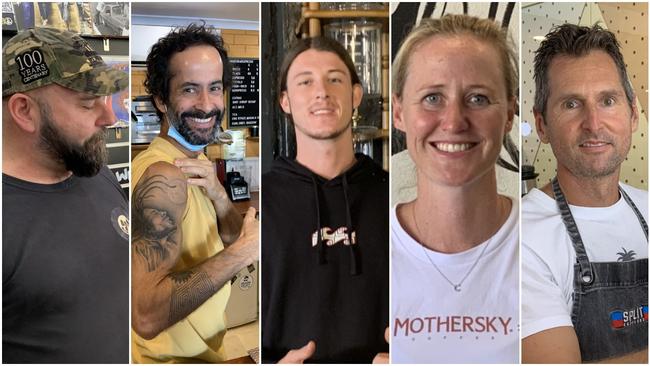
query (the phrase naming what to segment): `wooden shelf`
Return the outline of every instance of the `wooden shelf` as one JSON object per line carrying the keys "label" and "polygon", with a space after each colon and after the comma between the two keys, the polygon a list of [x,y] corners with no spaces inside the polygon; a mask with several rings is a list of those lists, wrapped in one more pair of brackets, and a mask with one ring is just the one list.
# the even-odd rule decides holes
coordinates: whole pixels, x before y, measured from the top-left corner
{"label": "wooden shelf", "polygon": [[318,10],[304,9],[303,12],[303,17],[307,19],[311,18],[320,19],[354,18],[389,18],[389,12],[387,9],[381,10]]}

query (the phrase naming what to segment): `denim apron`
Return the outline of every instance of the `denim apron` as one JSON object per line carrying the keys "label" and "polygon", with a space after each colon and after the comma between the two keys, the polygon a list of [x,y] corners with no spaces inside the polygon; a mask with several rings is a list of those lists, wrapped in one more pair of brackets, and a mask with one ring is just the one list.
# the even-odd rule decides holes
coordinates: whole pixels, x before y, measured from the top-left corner
{"label": "denim apron", "polygon": [[[574,247],[577,262],[574,266],[574,282],[573,305],[571,318],[579,342],[582,361],[587,362],[620,356],[633,352],[642,350],[648,347],[648,259],[644,259],[622,262],[590,262],[581,237],[565,197],[561,190],[556,176],[552,182],[555,199],[561,213],[563,221]],[[626,193],[619,187],[620,194],[635,213],[648,240],[648,225],[635,205]]]}

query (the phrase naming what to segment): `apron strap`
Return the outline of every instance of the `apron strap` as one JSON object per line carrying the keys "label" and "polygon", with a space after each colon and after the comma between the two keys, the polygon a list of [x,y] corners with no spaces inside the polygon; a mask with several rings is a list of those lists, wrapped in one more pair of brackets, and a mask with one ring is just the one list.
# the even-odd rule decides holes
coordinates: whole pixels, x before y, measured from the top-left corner
{"label": "apron strap", "polygon": [[634,203],[631,199],[622,188],[622,187],[619,186],[619,191],[625,200],[632,209],[637,217],[641,225],[645,235],[646,239],[647,241],[648,239],[648,227],[647,223],[638,209]]}
{"label": "apron strap", "polygon": [[580,234],[571,212],[567,201],[560,187],[557,176],[552,181],[552,186],[556,202],[560,211],[562,219],[572,242],[576,255],[576,259],[580,268],[580,276],[583,283],[588,284],[593,283],[593,274],[589,260]]}
{"label": "apron strap", "polygon": [[[580,234],[565,197],[560,187],[557,176],[552,181],[552,186],[556,202],[560,211],[562,219],[572,242],[576,255],[576,259],[580,268],[580,274],[582,282],[589,285],[593,280],[593,274],[586,250]],[[648,226],[646,221],[632,200],[623,189],[619,185],[619,192],[623,198],[632,209],[642,227],[646,240],[648,240]]]}

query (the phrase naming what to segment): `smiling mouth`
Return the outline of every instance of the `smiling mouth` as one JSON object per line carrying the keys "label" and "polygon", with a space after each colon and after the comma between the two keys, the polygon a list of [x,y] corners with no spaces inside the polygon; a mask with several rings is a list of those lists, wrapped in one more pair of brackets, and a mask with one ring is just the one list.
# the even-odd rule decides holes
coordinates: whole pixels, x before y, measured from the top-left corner
{"label": "smiling mouth", "polygon": [[476,143],[452,143],[438,142],[434,142],[430,144],[435,148],[440,151],[452,153],[455,152],[459,152],[466,151],[472,148],[478,144]]}
{"label": "smiling mouth", "polygon": [[606,145],[610,145],[610,143],[602,141],[587,141],[580,144],[579,145],[580,147],[587,148],[592,148],[606,146]]}
{"label": "smiling mouth", "polygon": [[201,118],[186,117],[186,121],[197,125],[206,125],[211,124],[212,120],[213,122],[213,117],[200,119]]}
{"label": "smiling mouth", "polygon": [[314,115],[322,115],[335,113],[333,109],[322,108],[324,109],[317,109],[310,112]]}

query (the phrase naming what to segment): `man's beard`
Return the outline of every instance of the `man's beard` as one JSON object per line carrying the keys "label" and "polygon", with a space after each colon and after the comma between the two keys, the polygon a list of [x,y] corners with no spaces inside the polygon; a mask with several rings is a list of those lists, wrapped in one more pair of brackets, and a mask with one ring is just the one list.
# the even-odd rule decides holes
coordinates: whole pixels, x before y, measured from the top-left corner
{"label": "man's beard", "polygon": [[107,150],[105,145],[106,131],[104,128],[93,135],[89,138],[81,145],[70,142],[58,129],[55,125],[49,105],[43,102],[38,102],[41,112],[40,142],[39,146],[45,151],[54,159],[64,165],[66,170],[71,172],[75,175],[81,177],[90,177],[95,176],[106,163],[108,156]]}
{"label": "man's beard", "polygon": [[[220,124],[223,117],[223,110],[216,108],[208,112],[205,112],[195,109],[179,113],[171,105],[168,109],[167,117],[168,121],[179,133],[186,141],[193,145],[207,145],[217,140],[217,136],[221,133],[221,128]],[[187,118],[204,119],[211,118],[215,116],[215,121],[212,127],[193,130],[187,122]]]}
{"label": "man's beard", "polygon": [[593,140],[604,141],[612,144],[613,152],[609,155],[607,159],[599,164],[592,163],[588,157],[564,147],[551,144],[554,154],[562,157],[557,161],[565,167],[573,176],[589,179],[595,179],[608,177],[619,172],[620,166],[625,160],[629,152],[631,144],[631,136],[626,137],[621,140],[618,140],[606,132],[598,134],[585,133],[578,138],[579,143],[589,140]]}

